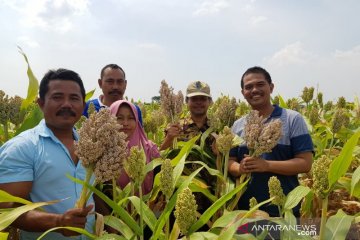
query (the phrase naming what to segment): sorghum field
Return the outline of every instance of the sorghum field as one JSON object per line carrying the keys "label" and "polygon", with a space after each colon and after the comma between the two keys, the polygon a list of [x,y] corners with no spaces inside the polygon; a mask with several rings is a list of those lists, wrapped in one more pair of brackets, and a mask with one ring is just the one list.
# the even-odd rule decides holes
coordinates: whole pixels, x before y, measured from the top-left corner
{"label": "sorghum field", "polygon": [[[246,140],[237,138],[228,130],[235,120],[251,111],[247,103],[228,96],[222,96],[215,100],[208,113],[211,124],[211,128],[200,136],[196,136],[188,142],[177,141],[172,149],[161,152],[162,157],[145,166],[139,149],[132,149],[130,156],[123,163],[132,181],[125,189],[114,188],[112,200],[88,182],[82,182],[88,191],[98,195],[113,209],[113,214],[104,217],[98,216],[98,227],[96,233],[85,233],[91,239],[144,239],[144,229],[151,233],[151,239],[320,239],[360,239],[360,149],[359,145],[360,131],[360,99],[350,102],[340,96],[336,102],[323,102],[323,93],[314,91],[314,87],[305,87],[299,90],[299,96],[289,99],[284,99],[279,95],[272,98],[273,103],[299,112],[305,117],[315,148],[311,173],[298,175],[301,185],[285,196],[276,177],[269,181],[271,199],[258,203],[255,198],[249,204],[249,211],[237,210],[236,203],[246,188],[250,176],[242,176],[238,179],[230,178],[226,171],[230,148]],[[38,90],[38,83],[29,66],[28,70],[29,82],[28,95],[26,99],[16,96],[9,96],[0,89],[0,145],[23,131],[33,127],[42,119],[42,114],[38,106],[34,103]],[[164,138],[164,130],[168,124],[189,115],[181,92],[175,94],[173,89],[164,81],[159,83],[160,97],[149,103],[135,102],[142,109],[144,128],[148,138],[160,146]],[[10,223],[22,213],[49,203],[35,203],[20,201],[29,207],[0,211],[0,239],[6,239]],[[154,169],[160,169],[154,178],[153,191],[149,195],[136,194],[145,173]],[[94,130],[86,122],[101,123],[111,118],[105,112],[92,115],[89,120],[81,119],[77,125],[78,130],[84,127],[89,137]],[[205,140],[213,132],[218,133],[217,146],[219,153],[216,158],[205,150]],[[273,219],[258,209],[262,204],[277,204],[281,217]],[[212,205],[200,215],[198,211],[194,193],[203,195],[211,201]],[[204,171],[216,179],[216,186],[212,189],[197,176]],[[292,209],[301,202],[301,219],[295,219]],[[0,202],[19,201],[0,191]],[[117,230],[117,234],[104,232],[104,223]],[[175,223],[169,220],[173,212],[176,219]],[[189,172],[190,167],[195,164],[198,168]],[[130,167],[125,164],[137,167],[133,173]],[[87,94],[87,99],[91,98],[93,91]],[[111,173],[110,177],[102,176],[106,180],[111,180]],[[111,144],[103,140],[102,144]],[[82,146],[80,137],[79,149]],[[86,156],[86,152],[81,153]]]}

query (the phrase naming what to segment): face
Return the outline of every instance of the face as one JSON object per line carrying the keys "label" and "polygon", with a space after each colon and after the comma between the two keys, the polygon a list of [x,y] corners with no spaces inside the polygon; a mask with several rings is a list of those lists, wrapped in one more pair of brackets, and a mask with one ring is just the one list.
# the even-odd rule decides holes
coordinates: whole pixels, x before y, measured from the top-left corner
{"label": "face", "polygon": [[130,107],[126,104],[122,104],[119,108],[116,117],[117,115],[117,119],[118,123],[122,125],[121,131],[128,135],[128,139],[131,137],[134,132],[136,128],[136,119],[133,112]]}
{"label": "face", "polygon": [[187,101],[188,108],[191,114],[191,115],[198,116],[205,116],[207,113],[207,111],[211,103],[211,101],[209,97],[205,96],[192,96],[194,97],[189,97]]}
{"label": "face", "polygon": [[38,98],[38,103],[43,112],[46,123],[49,128],[53,130],[68,130],[73,128],[74,124],[78,121],[82,114],[85,105],[83,97],[81,94],[80,86],[76,82],[69,80],[50,80],[48,86],[48,90],[45,95],[44,100]]}
{"label": "face", "polygon": [[244,97],[247,101],[252,107],[254,109],[260,109],[269,105],[271,105],[270,99],[270,95],[272,92],[274,87],[273,83],[269,84],[265,78],[264,75],[257,73],[251,73],[247,75],[246,75],[243,80],[244,86],[242,90],[242,93]]}
{"label": "face", "polygon": [[124,73],[119,69],[113,69],[109,67],[104,70],[103,78],[99,79],[98,82],[99,86],[102,90],[105,99],[112,103],[118,100],[122,100],[126,89],[127,82],[125,79]]}

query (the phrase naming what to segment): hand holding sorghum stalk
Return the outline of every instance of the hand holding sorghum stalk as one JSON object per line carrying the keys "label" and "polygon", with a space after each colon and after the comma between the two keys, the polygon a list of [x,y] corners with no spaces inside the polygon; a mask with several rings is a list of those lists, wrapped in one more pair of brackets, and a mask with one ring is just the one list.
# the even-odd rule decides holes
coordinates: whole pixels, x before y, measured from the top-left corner
{"label": "hand holding sorghum stalk", "polygon": [[194,196],[189,188],[185,188],[178,196],[176,203],[174,215],[175,215],[176,221],[180,229],[181,233],[185,235],[187,240],[188,239],[187,232],[188,234],[188,229],[195,223],[197,218],[196,216],[197,208],[197,204]]}
{"label": "hand holding sorghum stalk", "polygon": [[320,234],[319,239],[324,239],[325,230],[326,226],[327,212],[328,203],[329,187],[329,183],[328,176],[330,164],[332,160],[324,155],[319,158],[315,160],[312,166],[312,170],[311,171],[313,179],[313,184],[312,188],[314,192],[322,201],[322,212],[321,217]]}
{"label": "hand holding sorghum stalk", "polygon": [[269,192],[270,198],[274,197],[274,199],[272,201],[273,204],[278,206],[279,211],[279,215],[282,216],[282,209],[285,202],[286,196],[284,195],[282,187],[280,182],[276,176],[271,176],[268,182]]}
{"label": "hand holding sorghum stalk", "polygon": [[[120,173],[119,169],[122,167],[122,161],[126,158],[127,148],[126,135],[118,130],[122,127],[118,124],[115,117],[111,115],[108,109],[101,109],[98,113],[94,113],[84,122],[79,130],[79,141],[75,143],[76,153],[85,169],[86,169],[85,183],[89,183],[93,172],[95,176],[95,183],[102,183],[106,181],[117,179]],[[81,195],[76,204],[76,206],[80,208],[84,206],[91,192],[84,184]],[[113,184],[113,189],[117,186]]]}
{"label": "hand holding sorghum stalk", "polygon": [[[132,147],[131,147],[129,156],[125,162],[124,163],[124,168],[131,181],[135,183],[135,186],[138,186],[140,201],[140,228],[142,232],[143,230],[143,208],[142,203],[143,205],[142,196],[142,183],[144,179],[146,174],[145,172],[146,158],[144,150],[142,147],[134,146]],[[143,233],[143,231],[139,239],[143,239],[144,238]]]}
{"label": "hand holding sorghum stalk", "polygon": [[[264,123],[265,119],[261,116],[259,116],[259,112],[257,110],[253,110],[246,116],[246,122],[244,132],[244,137],[247,146],[249,150],[249,156],[245,157],[252,157],[256,158],[260,157],[264,153],[271,152],[272,150],[277,144],[282,135],[282,123],[280,119],[273,120],[268,123]],[[246,179],[250,177],[250,173],[240,175],[240,183],[246,182]]]}
{"label": "hand holding sorghum stalk", "polygon": [[[161,83],[160,94],[160,98],[161,108],[163,112],[168,118],[168,122],[175,123],[178,121],[178,116],[182,111],[184,99],[183,95],[181,91],[179,91],[177,95],[173,93],[173,88],[168,86],[168,85],[164,79]],[[173,148],[177,148],[177,140],[176,137],[173,141]]]}
{"label": "hand holding sorghum stalk", "polygon": [[[171,160],[169,159],[165,159],[161,166],[160,177],[160,188],[166,199],[166,203],[168,203],[173,193],[174,189],[173,169],[171,165]],[[165,230],[165,236],[167,240],[169,237],[169,231],[170,219],[168,218],[166,223]]]}

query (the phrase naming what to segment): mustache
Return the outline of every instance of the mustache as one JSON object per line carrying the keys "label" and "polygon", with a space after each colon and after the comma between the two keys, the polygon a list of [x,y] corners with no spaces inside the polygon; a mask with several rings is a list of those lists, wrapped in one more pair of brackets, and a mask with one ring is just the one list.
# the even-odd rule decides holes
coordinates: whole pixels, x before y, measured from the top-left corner
{"label": "mustache", "polygon": [[76,115],[76,113],[70,109],[66,108],[62,109],[61,109],[56,113],[56,117],[57,116],[69,115],[75,117]]}
{"label": "mustache", "polygon": [[118,90],[112,90],[114,91],[110,91],[109,94],[115,94],[113,93],[119,94],[123,93],[122,92]]}

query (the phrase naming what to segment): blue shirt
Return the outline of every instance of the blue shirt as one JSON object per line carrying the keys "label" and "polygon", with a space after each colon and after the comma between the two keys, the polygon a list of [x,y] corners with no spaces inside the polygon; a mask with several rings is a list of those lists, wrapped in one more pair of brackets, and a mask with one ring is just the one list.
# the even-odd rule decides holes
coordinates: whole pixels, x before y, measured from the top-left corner
{"label": "blue shirt", "polygon": [[[63,213],[69,209],[74,208],[76,202],[80,195],[83,186],[74,182],[67,177],[66,174],[82,180],[85,178],[85,170],[80,161],[75,165],[68,150],[45,124],[45,120],[42,120],[36,127],[23,132],[5,143],[0,149],[0,183],[6,183],[28,181],[32,181],[32,188],[29,196],[31,201],[35,202],[55,200],[61,200],[60,202],[42,207],[48,212],[53,213]],[[42,233],[36,233],[21,231],[21,239],[36,239]],[[58,233],[53,232],[46,235],[45,239],[69,239]],[[94,223],[94,215],[89,215],[87,222],[86,228],[89,232],[93,232],[92,227]],[[73,132],[74,139],[77,140],[78,136],[75,130]],[[86,239],[79,236],[74,239]],[[92,196],[88,203],[93,203]]]}
{"label": "blue shirt", "polygon": [[[83,112],[83,115],[88,118],[88,109],[91,102],[94,104],[95,109],[97,112],[102,108],[106,108],[107,106],[102,103],[100,99],[101,98],[96,98],[98,99],[93,99],[86,102],[86,104],[85,108]],[[137,110],[139,122],[140,122],[143,127],[143,123],[141,109],[135,103],[134,105]]]}
{"label": "blue shirt", "polygon": [[[281,161],[285,161],[293,158],[298,154],[313,151],[313,143],[305,122],[302,116],[298,112],[291,110],[282,108],[274,104],[274,110],[266,122],[277,119],[280,119],[282,123],[282,130],[283,134],[277,145],[274,148],[271,153],[266,153],[261,156],[264,159]],[[284,175],[276,174],[269,172],[259,173],[251,173],[251,179],[245,192],[238,203],[240,209],[249,209],[249,200],[251,197],[255,197],[259,203],[268,199],[269,199],[268,186],[268,181],[271,176],[277,176],[281,183],[285,195],[295,188],[299,185],[297,175],[288,176]],[[249,153],[245,143],[230,150],[230,156],[235,157],[240,161],[243,159],[244,155]],[[235,122],[232,128],[232,132],[244,138],[244,129],[246,122],[246,116],[245,116]],[[260,209],[267,212],[272,216],[277,216],[279,215],[277,206],[268,204],[260,208]],[[297,215],[299,206],[294,209],[295,216]]]}

